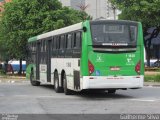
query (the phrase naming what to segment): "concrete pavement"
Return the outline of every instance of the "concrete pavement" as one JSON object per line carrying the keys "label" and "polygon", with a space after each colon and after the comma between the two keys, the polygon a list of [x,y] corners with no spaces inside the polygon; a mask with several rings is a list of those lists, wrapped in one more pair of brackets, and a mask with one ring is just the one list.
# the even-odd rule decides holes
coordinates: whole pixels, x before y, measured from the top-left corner
{"label": "concrete pavement", "polygon": [[4,83],[6,84],[0,84],[0,114],[2,113],[17,114],[125,114],[156,114],[160,113],[160,91],[159,93],[160,87],[144,87],[141,89],[132,90],[130,89],[125,91],[123,90],[119,90],[114,94],[108,94],[107,92],[87,93],[76,93],[73,95],[69,95],[67,96],[63,93],[55,93],[53,86],[46,86],[44,85],[36,87],[37,86],[32,86],[28,83],[20,83],[10,84]]}

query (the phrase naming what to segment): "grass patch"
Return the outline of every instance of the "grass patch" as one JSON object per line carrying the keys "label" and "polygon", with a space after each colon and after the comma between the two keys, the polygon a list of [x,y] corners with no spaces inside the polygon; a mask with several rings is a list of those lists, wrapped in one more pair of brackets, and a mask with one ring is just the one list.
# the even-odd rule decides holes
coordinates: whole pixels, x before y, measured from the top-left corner
{"label": "grass patch", "polygon": [[160,74],[156,74],[158,75],[145,75],[144,80],[146,82],[160,82]]}
{"label": "grass patch", "polygon": [[5,71],[2,69],[0,69],[0,76],[5,76]]}
{"label": "grass patch", "polygon": [[160,68],[158,67],[145,67],[145,71],[148,72],[146,71],[151,72],[160,72]]}

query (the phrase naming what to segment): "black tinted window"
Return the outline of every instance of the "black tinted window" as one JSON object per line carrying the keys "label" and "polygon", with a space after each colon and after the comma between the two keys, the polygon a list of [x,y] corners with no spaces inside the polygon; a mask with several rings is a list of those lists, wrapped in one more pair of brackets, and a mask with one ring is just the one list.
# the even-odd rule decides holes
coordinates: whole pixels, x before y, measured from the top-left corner
{"label": "black tinted window", "polygon": [[124,46],[131,45],[136,45],[137,37],[137,25],[133,25],[128,23],[128,24],[121,23],[121,24],[117,22],[118,23],[107,23],[91,24],[92,37],[94,46],[95,45],[112,45],[114,43],[121,45],[126,45]]}
{"label": "black tinted window", "polygon": [[64,36],[63,34],[60,38],[60,48],[61,50],[64,46],[65,42]]}
{"label": "black tinted window", "polygon": [[71,49],[72,43],[72,34],[68,34],[66,37],[66,47],[67,49]]}
{"label": "black tinted window", "polygon": [[80,48],[81,46],[81,32],[76,32],[78,33],[74,33],[74,37],[73,46],[75,48]]}

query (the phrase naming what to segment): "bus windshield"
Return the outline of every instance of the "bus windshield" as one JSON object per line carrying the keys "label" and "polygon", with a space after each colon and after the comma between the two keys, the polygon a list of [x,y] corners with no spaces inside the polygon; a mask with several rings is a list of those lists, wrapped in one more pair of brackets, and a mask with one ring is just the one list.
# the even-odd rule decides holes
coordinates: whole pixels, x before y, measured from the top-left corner
{"label": "bus windshield", "polygon": [[104,22],[91,22],[91,27],[92,35],[93,45],[97,45],[112,46],[114,45],[119,46],[132,46],[136,47],[137,39],[137,23],[126,23],[120,22],[122,23],[116,22],[108,22],[110,23]]}

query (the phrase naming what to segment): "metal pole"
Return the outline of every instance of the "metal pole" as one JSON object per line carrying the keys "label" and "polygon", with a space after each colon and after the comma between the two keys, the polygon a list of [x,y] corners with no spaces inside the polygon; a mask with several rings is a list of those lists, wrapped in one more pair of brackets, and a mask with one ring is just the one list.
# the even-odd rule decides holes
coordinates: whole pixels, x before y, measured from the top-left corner
{"label": "metal pole", "polygon": [[97,17],[97,0],[96,1],[96,19]]}

